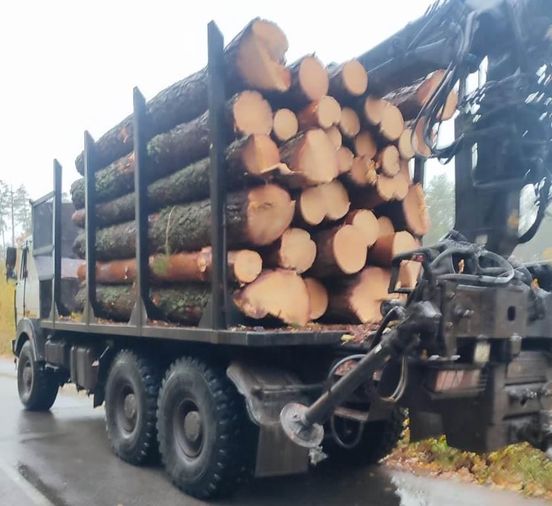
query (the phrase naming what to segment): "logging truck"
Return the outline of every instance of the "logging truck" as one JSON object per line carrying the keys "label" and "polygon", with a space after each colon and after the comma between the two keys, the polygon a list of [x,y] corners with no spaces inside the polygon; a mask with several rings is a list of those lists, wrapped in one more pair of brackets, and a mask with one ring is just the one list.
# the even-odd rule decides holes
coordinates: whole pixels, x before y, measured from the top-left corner
{"label": "logging truck", "polygon": [[[147,102],[136,87],[133,113],[98,139],[85,132],[84,149],[74,164],[82,177],[71,185],[71,202],[62,200],[62,164],[54,160],[54,190],[33,203],[33,233],[22,248],[7,251],[7,273],[17,281],[15,353],[20,401],[30,411],[50,410],[60,387],[69,382],[92,396],[94,407],[105,405],[107,435],[115,455],[136,466],[159,458],[171,481],[187,493],[203,499],[228,494],[247,477],[302,473],[322,459],[357,466],[375,463],[388,454],[399,440],[408,411],[411,441],[445,433],[450,446],[483,453],[523,439],[547,452],[552,442],[552,269],[545,264],[525,265],[511,257],[516,246],[536,234],[550,200],[552,149],[550,82],[552,4],[542,0],[448,0],[437,2],[426,14],[371,50],[342,64],[326,66],[312,54],[286,66],[287,37],[276,24],[256,18],[226,46],[214,22],[208,26],[208,66],[172,85]],[[426,158],[454,159],[456,226],[436,244],[422,244],[430,226],[423,190]],[[533,226],[519,231],[520,191],[532,185],[537,203]],[[454,120],[455,140],[445,147],[438,134],[441,123]]]}

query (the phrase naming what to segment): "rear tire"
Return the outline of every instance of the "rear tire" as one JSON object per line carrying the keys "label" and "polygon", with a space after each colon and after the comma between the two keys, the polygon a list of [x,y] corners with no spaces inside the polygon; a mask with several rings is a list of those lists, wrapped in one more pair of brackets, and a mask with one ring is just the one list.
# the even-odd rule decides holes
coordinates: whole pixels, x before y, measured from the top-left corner
{"label": "rear tire", "polygon": [[156,409],[160,378],[158,368],[154,362],[129,350],[123,350],[118,353],[114,359],[109,372],[105,388],[106,431],[114,453],[123,460],[134,465],[138,465],[154,460],[158,454],[157,450],[156,429]]}
{"label": "rear tire", "polygon": [[227,377],[224,368],[209,365],[199,359],[186,357],[178,360],[168,370],[160,390],[158,408],[158,433],[159,447],[165,470],[174,484],[188,494],[201,499],[225,496],[233,492],[246,472],[250,455],[246,432],[248,421],[245,412],[243,399]]}
{"label": "rear tire", "polygon": [[375,464],[388,455],[394,450],[401,438],[404,430],[404,423],[407,417],[407,413],[405,409],[397,406],[393,410],[389,419],[385,420],[369,422],[364,426],[364,430],[359,443],[355,447],[348,449],[339,446],[333,439],[324,444],[324,451],[329,454],[330,462],[342,465],[365,466]]}
{"label": "rear tire", "polygon": [[26,341],[22,347],[18,358],[17,369],[17,377],[19,398],[25,409],[31,411],[48,411],[54,403],[58,393],[59,385],[58,380],[52,372],[45,369],[43,365],[35,362],[31,341]]}

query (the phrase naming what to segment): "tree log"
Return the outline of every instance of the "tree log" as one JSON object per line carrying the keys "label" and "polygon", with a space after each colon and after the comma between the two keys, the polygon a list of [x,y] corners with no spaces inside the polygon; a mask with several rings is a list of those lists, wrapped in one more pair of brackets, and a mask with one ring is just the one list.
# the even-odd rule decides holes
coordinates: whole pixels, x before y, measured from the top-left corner
{"label": "tree log", "polygon": [[274,113],[273,120],[273,125],[272,136],[275,141],[280,144],[289,140],[297,134],[299,125],[297,117],[294,112],[287,108],[283,108],[278,110]]}
{"label": "tree log", "polygon": [[295,175],[295,184],[298,186],[307,186],[330,182],[338,176],[338,164],[336,148],[326,133],[320,129],[313,129],[305,132],[301,132],[295,137],[284,144],[280,148],[280,155],[282,160]]}
{"label": "tree log", "polygon": [[343,136],[347,138],[352,139],[360,132],[361,125],[360,124],[360,120],[357,113],[353,109],[349,107],[344,107],[341,112],[341,117],[338,126]]}
{"label": "tree log", "polygon": [[364,156],[358,156],[353,159],[351,170],[344,175],[343,180],[351,186],[351,191],[357,187],[361,188],[374,186],[376,183],[378,178],[377,171],[377,165],[375,161]]}
{"label": "tree log", "polygon": [[[250,245],[261,246],[270,244],[280,237],[290,224],[294,214],[294,205],[288,193],[277,185],[269,184],[243,191],[229,194],[227,198],[226,215],[228,248],[238,248]],[[149,216],[148,244],[150,254],[160,253],[171,254],[182,251],[192,251],[209,245],[211,241],[211,209],[210,200],[196,202],[165,208],[160,213]],[[98,260],[103,261],[121,258],[129,258],[135,256],[135,222],[128,222],[98,230],[96,238],[96,252]],[[80,257],[84,257],[85,249],[84,233],[77,237],[74,247],[75,251]]]}
{"label": "tree log", "polygon": [[[286,91],[290,85],[290,73],[282,64],[288,45],[285,34],[272,22],[256,18],[249,23],[225,48],[225,64],[228,92],[233,93],[242,89],[250,88],[264,90]],[[149,118],[149,129],[146,133],[149,138],[169,130],[181,123],[191,121],[207,110],[208,102],[207,67],[173,84],[159,93],[147,102],[147,114]],[[131,152],[133,148],[133,118],[131,114],[97,140],[95,147],[96,155],[99,166],[103,167]],[[84,174],[84,160],[82,152],[75,161],[78,172]]]}
{"label": "tree log", "polygon": [[312,269],[308,272],[317,277],[325,277],[346,274],[353,274],[361,270],[366,263],[367,251],[366,243],[364,237],[354,225],[342,225],[329,229],[316,232],[313,236],[317,246],[317,255]]}
{"label": "tree log", "polygon": [[388,293],[390,278],[390,271],[378,267],[369,266],[363,269],[360,273],[349,279],[342,281],[330,295],[328,314],[340,321],[345,320],[352,323],[378,323],[382,320],[381,304],[385,301],[396,297]]}
{"label": "tree log", "polygon": [[[412,146],[416,154],[422,157],[427,158],[431,156],[431,150],[425,141],[424,136],[424,131],[426,122],[426,118],[422,117],[418,122],[415,129],[413,136],[411,137],[412,141]],[[435,134],[433,130],[431,137],[434,141],[435,138]]]}
{"label": "tree log", "polygon": [[302,191],[296,203],[296,214],[301,224],[305,224],[309,226],[315,226],[321,224],[324,220],[331,221],[335,221],[340,219],[346,215],[350,206],[349,196],[344,186],[340,181],[335,180],[331,182],[308,188]]}
{"label": "tree log", "polygon": [[[209,155],[210,139],[209,116],[208,112],[188,123],[181,124],[169,131],[156,136],[149,141],[147,146],[148,162],[145,166],[146,170],[144,175],[149,182],[170,174],[187,165]],[[269,134],[272,128],[272,113],[269,103],[257,92],[247,91],[233,97],[227,104],[228,117],[226,122],[228,130],[238,132],[243,135],[258,134]],[[134,190],[134,172],[135,166],[134,153],[130,153],[96,173],[96,194],[99,202],[109,201]],[[73,202],[76,208],[84,208],[84,179],[73,182],[71,189]]]}
{"label": "tree log", "polygon": [[[190,284],[172,288],[160,288],[151,290],[151,297],[154,304],[159,310],[164,320],[175,322],[195,325],[199,322],[210,295],[210,290],[206,285],[196,284]],[[123,285],[113,286],[97,285],[96,294],[98,306],[97,316],[115,321],[128,322],[136,300],[135,286]],[[83,287],[77,294],[76,298],[78,307],[83,308],[86,295],[86,291]]]}
{"label": "tree log", "polygon": [[353,163],[354,159],[354,155],[352,151],[348,148],[342,145],[337,151],[338,167],[338,171],[339,175],[345,174],[345,173],[349,172],[352,168]]}
{"label": "tree log", "polygon": [[366,209],[373,209],[381,205],[394,199],[396,191],[396,178],[391,178],[382,174],[378,174],[375,182],[373,185],[358,189],[354,192],[350,192],[351,201],[353,208]]}
{"label": "tree log", "polygon": [[382,138],[382,142],[394,142],[398,140],[404,128],[404,120],[400,111],[397,107],[385,100],[368,96],[362,102],[361,107],[365,124],[375,133]]}
{"label": "tree log", "polygon": [[429,230],[430,224],[429,215],[422,186],[418,183],[409,188],[407,194],[402,202],[395,202],[387,204],[380,209],[381,213],[389,217],[397,230],[407,230],[417,237],[425,235]]}
{"label": "tree log", "polygon": [[398,149],[393,145],[388,145],[379,151],[377,158],[378,163],[382,174],[389,177],[394,177],[399,173],[400,169],[400,157]]}
{"label": "tree log", "polygon": [[411,128],[408,127],[403,130],[403,132],[399,138],[397,145],[400,155],[403,160],[409,160],[414,157],[416,153],[413,146],[412,139],[413,132]]}
{"label": "tree log", "polygon": [[419,245],[415,238],[408,232],[401,231],[393,234],[379,237],[368,253],[368,259],[370,263],[380,266],[385,267],[391,266],[392,260],[396,255],[417,249]]}
{"label": "tree log", "polygon": [[325,130],[326,133],[330,139],[336,150],[339,150],[342,146],[343,138],[341,133],[339,129],[336,125],[334,125],[329,128]]}
{"label": "tree log", "polygon": [[365,93],[368,85],[368,74],[358,60],[353,59],[342,64],[328,67],[329,81],[329,92],[339,100],[345,102],[349,102],[352,97],[359,97]]}
{"label": "tree log", "polygon": [[395,231],[392,221],[386,216],[382,215],[378,217],[378,238],[388,235],[394,235]]}
{"label": "tree log", "polygon": [[338,102],[333,97],[325,95],[321,98],[310,103],[297,114],[297,118],[299,122],[299,126],[301,130],[306,130],[310,128],[320,128],[327,129],[336,124],[339,123],[341,115],[341,108]]}
{"label": "tree log", "polygon": [[327,289],[325,287],[317,278],[308,277],[303,279],[306,285],[309,296],[310,308],[309,320],[313,321],[319,319],[325,314],[328,307],[329,298]]}
{"label": "tree log", "polygon": [[[236,141],[226,149],[226,190],[236,190],[242,187],[246,178],[262,177],[266,179],[275,173],[286,174],[287,169],[280,162],[278,147],[266,135],[254,135]],[[148,186],[148,212],[151,213],[168,206],[208,198],[210,191],[210,158],[205,158],[186,167],[164,178],[159,179]],[[133,220],[135,213],[135,193],[130,193],[116,199],[96,204],[96,221],[98,227],[103,227],[117,223]],[[78,226],[84,227],[85,219],[85,210],[80,208],[73,215],[73,222]]]}
{"label": "tree log", "polygon": [[264,263],[269,267],[279,267],[295,271],[300,274],[308,270],[312,265],[316,256],[316,245],[307,231],[299,228],[288,228],[276,242],[267,248],[263,255]]}
{"label": "tree log", "polygon": [[370,247],[377,241],[379,234],[379,225],[378,220],[372,211],[365,209],[357,209],[349,212],[345,218],[344,223],[354,225],[360,232],[366,243],[366,247]]}
{"label": "tree log", "polygon": [[299,274],[293,271],[281,269],[263,271],[256,280],[235,293],[233,299],[238,309],[248,317],[256,319],[261,319],[270,316],[278,318],[287,324],[303,326],[308,322],[310,314],[309,294],[305,283]]}
{"label": "tree log", "polygon": [[354,151],[357,156],[362,156],[370,159],[375,157],[377,153],[377,144],[375,139],[373,135],[369,131],[365,130],[359,133],[354,139],[353,143],[354,147]]}
{"label": "tree log", "polygon": [[[209,246],[198,251],[178,253],[171,255],[158,254],[149,257],[149,273],[151,281],[156,284],[165,283],[210,282],[212,267],[212,252]],[[255,280],[262,270],[262,258],[256,251],[248,250],[228,251],[228,280],[241,284],[249,283]],[[102,284],[118,284],[133,283],[136,278],[136,262],[135,258],[120,260],[114,260],[107,262],[96,262],[96,282]],[[85,282],[86,270],[86,262],[79,266],[77,273],[79,279]]]}

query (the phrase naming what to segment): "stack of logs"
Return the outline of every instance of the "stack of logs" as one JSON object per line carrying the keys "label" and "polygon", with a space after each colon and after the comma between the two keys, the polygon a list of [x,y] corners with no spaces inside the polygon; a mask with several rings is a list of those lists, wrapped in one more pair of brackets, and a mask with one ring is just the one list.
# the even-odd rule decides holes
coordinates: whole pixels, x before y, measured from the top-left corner
{"label": "stack of logs", "polygon": [[[429,226],[422,188],[411,180],[409,162],[415,155],[428,155],[420,132],[412,131],[412,122],[440,84],[442,71],[381,98],[370,94],[368,73],[357,60],[325,67],[315,55],[308,55],[286,67],[283,60],[288,45],[284,33],[272,22],[255,18],[225,49],[227,100],[225,122],[229,143],[226,152],[228,273],[235,305],[246,317],[299,326],[312,321],[351,323],[380,321],[380,303],[389,298],[390,263],[394,255],[416,248]],[[147,103],[148,135],[146,174],[148,199],[151,297],[163,320],[186,324],[198,324],[210,294],[211,250],[211,213],[209,195],[209,124],[207,96],[207,73],[204,69],[162,91]],[[96,172],[97,205],[96,274],[99,316],[127,322],[135,302],[135,213],[132,117],[128,117],[96,141],[95,155],[103,168]],[[74,182],[71,191],[76,210],[72,220],[84,228],[84,179]],[[407,261],[401,266],[400,285],[412,287],[419,276],[418,265]],[[453,116],[458,98],[453,91],[441,113],[443,120]],[[73,246],[82,259],[85,255],[85,240],[82,232]],[[83,154],[76,159],[77,170],[83,175]],[[84,283],[86,268],[82,264],[78,275]],[[77,297],[83,303],[83,289]]]}

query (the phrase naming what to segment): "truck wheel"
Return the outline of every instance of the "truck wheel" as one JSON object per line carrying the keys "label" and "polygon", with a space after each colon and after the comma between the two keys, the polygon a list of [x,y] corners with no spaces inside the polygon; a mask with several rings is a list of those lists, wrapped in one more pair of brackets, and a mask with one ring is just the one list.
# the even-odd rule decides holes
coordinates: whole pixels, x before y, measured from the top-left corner
{"label": "truck wheel", "polygon": [[392,452],[397,445],[401,438],[404,430],[404,423],[407,417],[407,413],[404,408],[396,407],[392,412],[391,417],[386,420],[370,422],[364,426],[364,431],[358,444],[350,449],[344,448],[340,446],[333,440],[329,440],[324,446],[324,450],[328,455],[331,462],[343,465],[361,466],[375,464]]}
{"label": "truck wheel", "polygon": [[48,411],[54,403],[58,393],[59,385],[58,381],[54,374],[44,368],[45,367],[34,360],[31,341],[26,341],[23,345],[19,355],[17,367],[17,377],[19,398],[25,408],[30,411]]}
{"label": "truck wheel", "polygon": [[158,436],[160,453],[167,473],[174,484],[189,495],[203,499],[228,495],[234,490],[245,473],[250,454],[247,450],[246,429],[249,422],[246,418],[243,400],[227,377],[223,368],[209,365],[195,358],[186,357],[178,360],[170,367],[163,381],[159,396],[158,411]]}
{"label": "truck wheel", "polygon": [[157,454],[156,429],[156,410],[160,379],[160,375],[156,366],[152,361],[129,350],[123,350],[118,353],[114,359],[108,374],[105,391],[106,430],[114,453],[123,460],[132,464],[137,465],[153,460]]}

